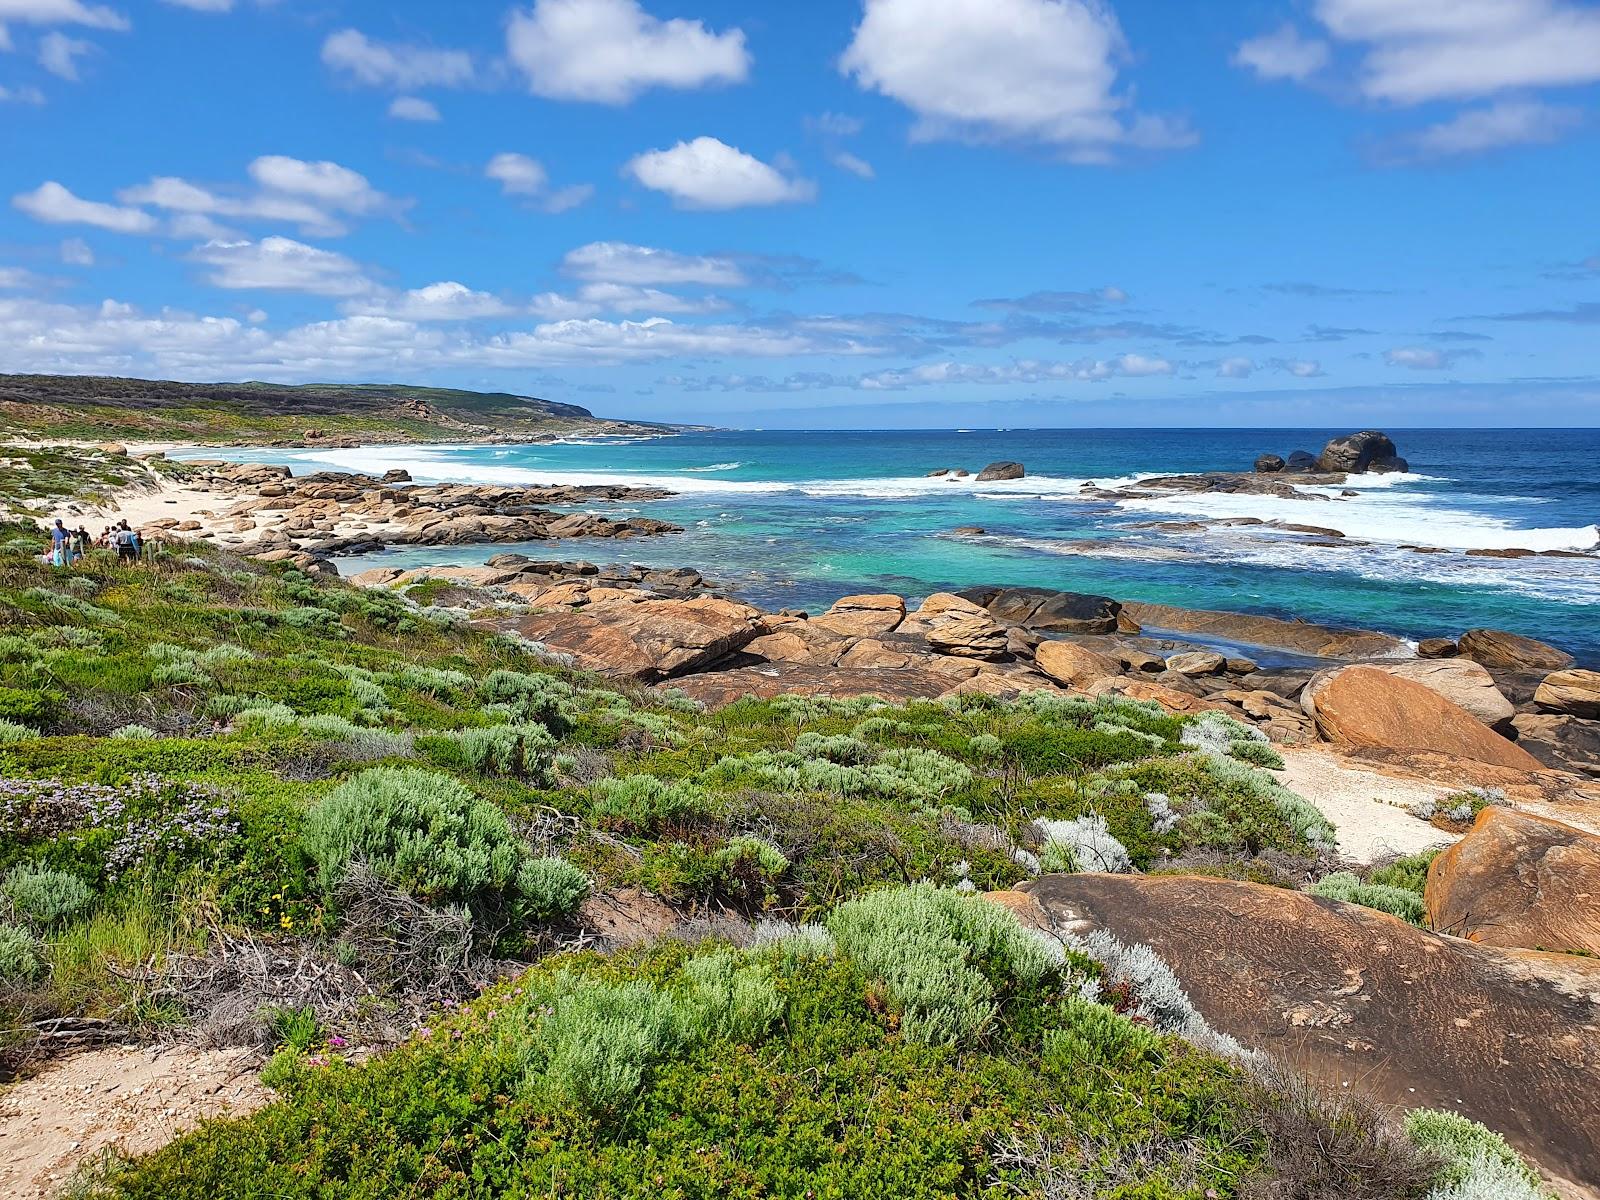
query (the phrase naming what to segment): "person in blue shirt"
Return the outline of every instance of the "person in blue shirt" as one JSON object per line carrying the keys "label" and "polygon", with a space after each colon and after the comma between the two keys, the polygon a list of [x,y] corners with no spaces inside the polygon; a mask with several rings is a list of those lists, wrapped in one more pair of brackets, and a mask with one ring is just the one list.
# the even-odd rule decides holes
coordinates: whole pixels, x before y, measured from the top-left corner
{"label": "person in blue shirt", "polygon": [[70,536],[61,519],[57,518],[51,531],[52,539],[52,562],[56,567],[70,565],[71,559]]}

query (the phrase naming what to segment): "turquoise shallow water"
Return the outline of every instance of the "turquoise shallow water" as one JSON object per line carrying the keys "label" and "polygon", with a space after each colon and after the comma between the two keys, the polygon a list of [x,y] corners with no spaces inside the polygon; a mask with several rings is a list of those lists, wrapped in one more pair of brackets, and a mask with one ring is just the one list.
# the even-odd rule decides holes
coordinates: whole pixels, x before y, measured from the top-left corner
{"label": "turquoise shallow water", "polygon": [[[912,595],[981,583],[1029,584],[1191,606],[1267,613],[1383,629],[1416,639],[1487,624],[1546,639],[1600,664],[1600,431],[1390,431],[1413,468],[1408,475],[1353,480],[1357,495],[1309,502],[1260,497],[1184,496],[1120,505],[1088,502],[1078,492],[1084,481],[1126,482],[1140,475],[1247,467],[1259,452],[1319,448],[1335,431],[988,430],[939,432],[711,432],[648,440],[521,446],[230,451],[230,456],[288,463],[299,473],[327,469],[376,472],[403,466],[419,481],[651,483],[674,489],[677,497],[630,507],[686,526],[685,535],[644,540],[511,546],[541,556],[695,566],[760,605],[813,607],[855,590],[890,590]],[[480,546],[396,550],[340,563],[346,574],[376,564],[480,563],[491,551]],[[1305,537],[1255,526],[1169,528],[1176,524],[1220,518],[1279,520],[1339,529],[1347,537],[1336,545],[1310,546]],[[937,467],[977,469],[998,458],[1022,461],[1028,478],[996,485],[926,478]],[[1464,550],[1517,548],[1588,552],[1584,558],[1486,559]],[[981,525],[983,537],[955,537],[951,529]]]}

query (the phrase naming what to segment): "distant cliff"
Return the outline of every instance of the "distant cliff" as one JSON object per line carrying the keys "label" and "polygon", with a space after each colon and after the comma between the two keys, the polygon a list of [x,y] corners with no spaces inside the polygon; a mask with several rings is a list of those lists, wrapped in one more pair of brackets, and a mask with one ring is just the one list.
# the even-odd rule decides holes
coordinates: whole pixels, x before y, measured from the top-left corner
{"label": "distant cliff", "polygon": [[232,443],[308,444],[371,441],[523,441],[570,434],[661,432],[669,427],[599,418],[583,407],[529,396],[390,384],[313,384],[290,386],[250,382],[206,384],[90,376],[0,375],[0,430],[14,436]]}

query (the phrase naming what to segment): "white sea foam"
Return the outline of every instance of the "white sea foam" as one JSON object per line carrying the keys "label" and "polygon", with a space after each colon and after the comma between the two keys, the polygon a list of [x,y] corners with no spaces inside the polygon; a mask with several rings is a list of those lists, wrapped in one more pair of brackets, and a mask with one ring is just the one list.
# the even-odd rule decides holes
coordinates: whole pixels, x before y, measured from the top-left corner
{"label": "white sea foam", "polygon": [[[1323,526],[1337,529],[1350,538],[1396,545],[1420,545],[1449,549],[1510,549],[1588,551],[1600,548],[1600,526],[1525,528],[1496,515],[1460,507],[1469,498],[1409,489],[1399,485],[1419,477],[1380,477],[1376,487],[1364,479],[1356,496],[1325,503],[1263,495],[1224,493],[1188,493],[1119,502],[1124,509],[1175,517],[1246,518]],[[1341,488],[1318,489],[1336,496]]]}
{"label": "white sea foam", "polygon": [[737,469],[743,465],[741,462],[726,462],[701,466],[680,468],[684,473],[707,473],[727,471]]}

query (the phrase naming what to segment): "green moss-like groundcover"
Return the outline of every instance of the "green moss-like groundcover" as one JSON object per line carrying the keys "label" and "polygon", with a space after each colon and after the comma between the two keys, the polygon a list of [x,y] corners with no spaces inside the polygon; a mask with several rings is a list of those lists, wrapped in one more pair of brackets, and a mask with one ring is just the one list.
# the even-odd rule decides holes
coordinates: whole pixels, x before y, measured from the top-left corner
{"label": "green moss-like groundcover", "polygon": [[[1236,1103],[1237,1069],[1174,1038],[1161,1039],[1115,1018],[1134,1035],[1110,1038],[1080,1014],[1093,1007],[1065,994],[1063,983],[1011,988],[998,1018],[982,1038],[962,1047],[921,1045],[897,1031],[896,1005],[878,982],[838,953],[787,956],[777,947],[733,958],[767,970],[778,1005],[763,1033],[729,1021],[664,1053],[615,1107],[600,1110],[541,1080],[555,1068],[534,1048],[538,1031],[572,989],[652,989],[670,995],[695,968],[684,960],[729,952],[669,945],[626,960],[563,956],[489,992],[439,1028],[362,1067],[308,1059],[281,1073],[288,1097],[245,1119],[212,1122],[145,1159],[112,1170],[93,1193],[106,1198],[471,1197],[937,1197],[1040,1194],[1039,1166],[996,1166],[995,1146],[1053,1147],[1056,1165],[1095,1180],[1099,1161],[1135,1146],[1151,1158],[1139,1181],[1093,1194],[1130,1200],[1231,1195],[1256,1164],[1259,1147]],[[583,1036],[615,1042],[629,1029],[621,1000]],[[1090,1037],[1049,1036],[1063,1027]]]}

